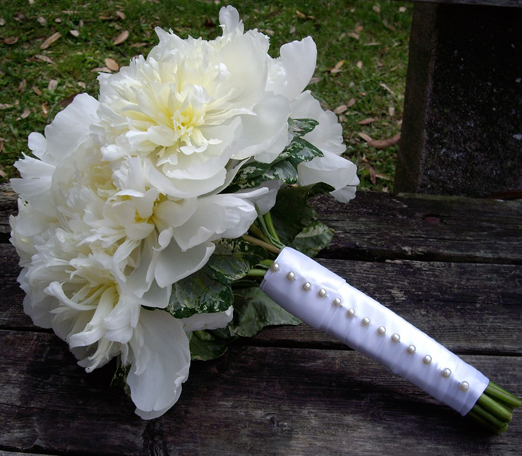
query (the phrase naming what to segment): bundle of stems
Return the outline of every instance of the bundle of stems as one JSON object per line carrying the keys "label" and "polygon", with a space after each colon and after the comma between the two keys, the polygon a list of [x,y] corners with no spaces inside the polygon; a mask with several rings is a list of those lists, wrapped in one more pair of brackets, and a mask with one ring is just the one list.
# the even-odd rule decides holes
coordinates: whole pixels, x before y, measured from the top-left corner
{"label": "bundle of stems", "polygon": [[[522,401],[515,396],[494,383],[490,381],[486,389],[472,409],[468,414],[471,418],[486,428],[494,434],[499,435],[507,431],[508,427],[513,415],[513,410],[521,406]],[[278,255],[285,246],[281,242],[279,237],[275,229],[270,212],[263,216],[259,216],[256,224],[251,226],[249,234],[242,237],[249,242],[259,245],[275,255]],[[250,270],[248,276],[261,281],[273,261],[271,260],[265,260],[259,264],[257,268]]]}

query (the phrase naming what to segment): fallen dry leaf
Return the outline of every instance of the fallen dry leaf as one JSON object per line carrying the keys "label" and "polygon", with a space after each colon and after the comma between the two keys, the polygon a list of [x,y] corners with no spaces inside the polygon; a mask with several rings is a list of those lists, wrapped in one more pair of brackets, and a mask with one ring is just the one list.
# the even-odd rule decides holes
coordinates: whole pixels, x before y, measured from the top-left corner
{"label": "fallen dry leaf", "polygon": [[11,36],[13,37],[7,37],[3,39],[4,43],[8,45],[12,45],[16,43],[18,41],[19,37]]}
{"label": "fallen dry leaf", "polygon": [[47,22],[45,18],[40,16],[37,20],[40,25],[45,26],[47,25]]}
{"label": "fallen dry leaf", "polygon": [[4,140],[2,140],[4,139],[0,140],[0,154],[3,150],[4,144]]}
{"label": "fallen dry leaf", "polygon": [[290,29],[290,34],[295,34],[296,30],[296,27],[295,26],[291,26]]}
{"label": "fallen dry leaf", "polygon": [[7,175],[3,168],[4,167],[0,167],[0,177],[4,178],[8,176]]}
{"label": "fallen dry leaf", "polygon": [[32,89],[35,94],[39,96],[43,95],[42,94],[42,92],[37,86],[33,86]]}
{"label": "fallen dry leaf", "polygon": [[375,171],[373,167],[370,167],[369,170],[370,179],[373,185],[377,184],[376,183],[376,175]]}
{"label": "fallen dry leaf", "polygon": [[360,138],[361,138],[368,143],[371,143],[373,140],[370,136],[365,133],[359,132],[358,134]]}
{"label": "fallen dry leaf", "polygon": [[364,43],[364,46],[377,46],[381,44],[377,42],[367,42],[369,43]]}
{"label": "fallen dry leaf", "polygon": [[357,40],[359,40],[360,37],[359,34],[358,34],[354,32],[350,32],[349,34],[348,32],[348,36],[349,36]]}
{"label": "fallen dry leaf", "polygon": [[25,92],[26,86],[27,88],[27,82],[24,78],[20,83],[17,89],[15,90],[21,93]]}
{"label": "fallen dry leaf", "polygon": [[333,74],[339,73],[341,71],[341,67],[344,65],[345,61],[346,60],[340,60],[340,61],[336,63],[335,67],[330,70],[330,73]]}
{"label": "fallen dry leaf", "polygon": [[69,96],[59,102],[59,105],[64,107],[67,106],[72,103],[72,102],[77,95],[79,95],[79,93],[75,93],[75,94]]}
{"label": "fallen dry leaf", "polygon": [[77,30],[69,30],[69,32],[72,36],[77,37],[79,36],[79,31]]}
{"label": "fallen dry leaf", "polygon": [[116,13],[115,13],[120,19],[125,20],[126,18],[126,16],[124,12],[122,11],[116,11]]}
{"label": "fallen dry leaf", "polygon": [[43,102],[41,106],[42,114],[45,117],[47,117],[49,113],[49,106],[47,102]]}
{"label": "fallen dry leaf", "polygon": [[44,55],[35,55],[35,58],[41,61],[52,64],[52,65],[56,65],[56,62],[49,57],[48,57]]}
{"label": "fallen dry leaf", "polygon": [[136,42],[138,43],[134,43],[130,45],[131,48],[135,48],[142,47],[147,45],[147,43],[143,42]]}
{"label": "fallen dry leaf", "polygon": [[28,107],[26,107],[23,112],[21,116],[22,120],[23,119],[27,118],[30,114],[31,111],[30,110]]}
{"label": "fallen dry leaf", "polygon": [[111,73],[111,70],[109,68],[105,67],[99,67],[92,69],[91,72],[98,72]]}
{"label": "fallen dry leaf", "polygon": [[54,91],[57,87],[58,85],[58,81],[53,79],[50,79],[48,85],[48,90]]}
{"label": "fallen dry leaf", "polygon": [[393,177],[392,179],[390,176],[380,173],[376,173],[375,176],[380,179],[388,181],[393,181]]}
{"label": "fallen dry leaf", "polygon": [[299,18],[306,19],[307,19],[307,16],[298,10],[296,10],[296,14]]}
{"label": "fallen dry leaf", "polygon": [[348,101],[347,106],[349,108],[353,106],[356,102],[357,101],[356,98],[353,98]]}
{"label": "fallen dry leaf", "polygon": [[365,119],[358,122],[356,122],[360,125],[366,125],[374,122],[378,120],[375,118],[367,118]]}
{"label": "fallen dry leaf", "polygon": [[59,18],[55,18],[55,23],[60,23],[63,21]]}
{"label": "fallen dry leaf", "polygon": [[80,81],[79,82],[78,80],[77,85],[80,87],[84,89],[86,89],[86,84],[84,82]]}
{"label": "fallen dry leaf", "polygon": [[402,6],[400,7],[399,8],[399,12],[402,13],[406,12],[407,8],[403,6]]}
{"label": "fallen dry leaf", "polygon": [[4,26],[6,22],[4,18],[0,18],[0,26]]}
{"label": "fallen dry leaf", "polygon": [[114,39],[114,45],[118,45],[123,43],[128,37],[129,35],[129,31],[125,30],[119,36]]}
{"label": "fallen dry leaf", "polygon": [[347,34],[344,32],[339,35],[338,40],[342,40]]}
{"label": "fallen dry leaf", "polygon": [[348,108],[348,106],[344,104],[335,108],[333,111],[336,114],[341,114],[347,110]]}
{"label": "fallen dry leaf", "polygon": [[401,134],[400,132],[398,133],[392,137],[384,140],[373,140],[369,142],[369,145],[377,149],[385,149],[392,146],[397,144],[400,140]]}
{"label": "fallen dry leaf", "polygon": [[389,92],[394,95],[395,94],[394,91],[389,88],[386,84],[382,83],[379,84],[379,85],[384,88]]}
{"label": "fallen dry leaf", "polygon": [[84,26],[84,21],[82,20],[80,20],[78,25],[80,29],[81,28]]}
{"label": "fallen dry leaf", "polygon": [[105,61],[105,63],[106,67],[113,71],[118,71],[119,69],[119,65],[114,59],[110,58],[106,58]]}
{"label": "fallen dry leaf", "polygon": [[49,48],[52,44],[58,40],[61,36],[60,32],[56,32],[49,37],[42,43],[40,47],[41,49],[45,49]]}
{"label": "fallen dry leaf", "polygon": [[388,110],[389,114],[389,115],[393,117],[395,113],[395,107],[391,106],[390,106]]}
{"label": "fallen dry leaf", "polygon": [[373,9],[373,11],[379,14],[381,11],[380,6],[378,5],[374,5],[372,9]]}
{"label": "fallen dry leaf", "polygon": [[103,20],[107,20],[111,19],[111,17],[107,15],[100,15],[99,14],[98,19]]}
{"label": "fallen dry leaf", "polygon": [[358,61],[356,65],[358,67],[356,68],[362,69],[363,66],[363,62],[362,61]]}
{"label": "fallen dry leaf", "polygon": [[0,103],[0,110],[3,110],[12,108],[15,105],[13,104],[6,104]]}
{"label": "fallen dry leaf", "polygon": [[361,25],[360,25],[355,28],[355,32],[359,34],[360,33],[363,31],[364,27]]}

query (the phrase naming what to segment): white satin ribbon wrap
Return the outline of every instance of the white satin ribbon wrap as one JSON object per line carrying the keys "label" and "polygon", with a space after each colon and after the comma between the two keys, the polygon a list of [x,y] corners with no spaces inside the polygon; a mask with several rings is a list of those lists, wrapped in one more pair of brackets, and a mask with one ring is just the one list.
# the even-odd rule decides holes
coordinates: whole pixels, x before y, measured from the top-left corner
{"label": "white satin ribbon wrap", "polygon": [[[450,406],[462,415],[467,415],[487,386],[490,381],[481,373],[427,335],[390,310],[350,285],[343,279],[303,254],[291,248],[285,248],[275,261],[280,266],[278,271],[268,270],[260,288],[279,305],[311,326],[330,333],[348,345],[384,365],[394,373],[401,376],[421,388],[435,398]],[[347,309],[355,309],[355,315],[351,319],[347,314]],[[307,281],[312,285],[309,291],[304,291],[303,286]],[[460,386],[463,381],[469,383],[469,389],[463,390]],[[383,336],[379,334],[377,329],[382,326],[387,330]],[[394,342],[391,337],[395,334],[401,335],[399,342]],[[288,280],[287,275],[290,271],[295,274],[295,280]],[[362,324],[364,317],[371,319],[368,327]],[[442,374],[446,368],[452,372],[446,379]],[[428,365],[423,361],[426,354],[432,358]],[[335,298],[341,299],[341,305],[335,306],[333,302]],[[322,298],[318,293],[321,288],[328,294]],[[407,352],[410,346],[416,347],[413,353]]]}

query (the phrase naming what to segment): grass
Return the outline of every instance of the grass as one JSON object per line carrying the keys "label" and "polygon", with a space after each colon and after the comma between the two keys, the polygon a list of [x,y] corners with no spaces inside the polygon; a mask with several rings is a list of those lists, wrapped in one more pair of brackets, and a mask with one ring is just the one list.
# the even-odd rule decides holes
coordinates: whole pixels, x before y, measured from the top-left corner
{"label": "grass", "polygon": [[[95,97],[98,91],[96,77],[101,68],[114,65],[108,58],[123,66],[136,54],[146,54],[157,42],[154,27],[171,28],[181,37],[196,36],[211,39],[220,34],[217,12],[229,1],[159,0],[80,1],[70,0],[0,0],[0,132],[0,174],[4,180],[17,175],[13,163],[27,150],[27,135],[33,131],[42,132],[46,124],[79,93],[86,91]],[[411,8],[406,2],[387,1],[295,0],[269,0],[265,1],[239,0],[231,3],[238,9],[247,29],[257,28],[271,37],[271,54],[276,57],[281,44],[311,35],[317,43],[318,57],[316,72],[309,87],[325,108],[337,110],[342,123],[347,149],[346,156],[358,164],[363,188],[389,192],[392,187],[397,145],[381,150],[370,146],[360,133],[382,140],[393,136],[400,131],[406,72]],[[43,42],[57,32],[62,36],[45,49],[41,48]],[[113,42],[123,31],[129,31],[128,38],[118,45]],[[365,125],[357,123],[366,119],[375,119]]]}

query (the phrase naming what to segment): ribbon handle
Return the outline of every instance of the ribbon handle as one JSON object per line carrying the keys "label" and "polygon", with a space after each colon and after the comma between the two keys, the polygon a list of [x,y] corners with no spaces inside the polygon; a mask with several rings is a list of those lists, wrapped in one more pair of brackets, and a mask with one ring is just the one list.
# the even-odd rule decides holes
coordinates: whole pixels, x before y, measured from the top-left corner
{"label": "ribbon handle", "polygon": [[313,327],[331,334],[352,348],[368,356],[422,389],[435,398],[447,404],[462,415],[466,415],[473,407],[490,382],[483,374],[398,315],[350,285],[343,279],[300,252],[288,247],[283,250],[267,273],[260,287],[266,294],[286,310]]}

